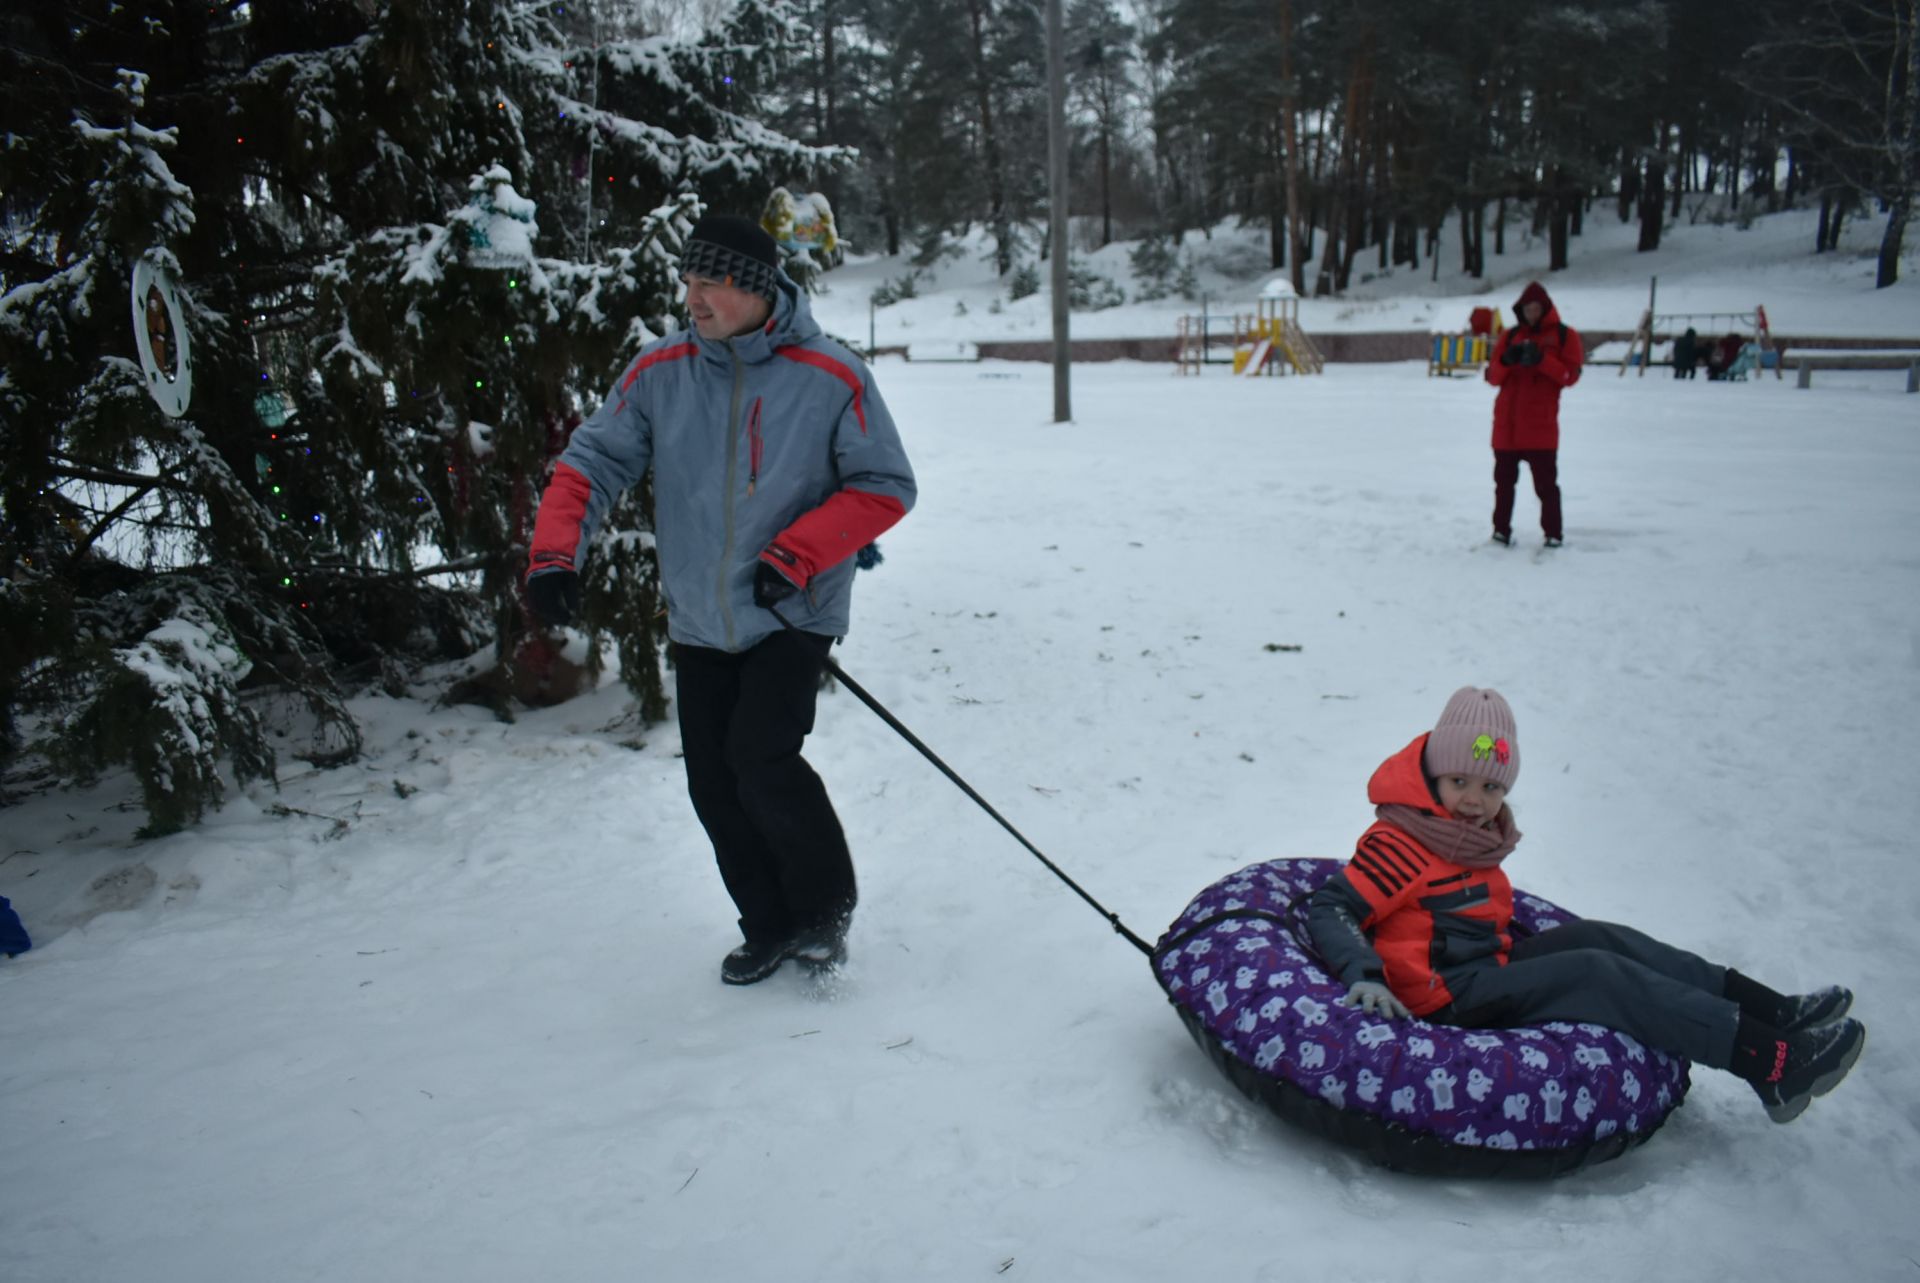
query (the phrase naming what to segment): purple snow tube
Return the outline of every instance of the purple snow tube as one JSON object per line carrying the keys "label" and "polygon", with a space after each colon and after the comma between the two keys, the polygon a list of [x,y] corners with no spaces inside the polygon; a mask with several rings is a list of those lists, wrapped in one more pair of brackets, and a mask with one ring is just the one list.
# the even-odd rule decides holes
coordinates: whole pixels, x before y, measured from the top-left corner
{"label": "purple snow tube", "polygon": [[[1305,925],[1305,898],[1339,869],[1338,860],[1298,859],[1256,863],[1200,892],[1160,940],[1152,953],[1156,976],[1198,1043],[1238,1087],[1289,1121],[1364,1152],[1373,1161],[1392,1169],[1441,1175],[1543,1177],[1613,1158],[1647,1139],[1681,1103],[1689,1086],[1688,1063],[1599,1025],[1554,1022],[1531,1028],[1472,1030],[1421,1021],[1389,1021],[1337,1004],[1347,988],[1322,971]],[[1518,936],[1545,931],[1575,917],[1547,901],[1516,891],[1513,933]]]}

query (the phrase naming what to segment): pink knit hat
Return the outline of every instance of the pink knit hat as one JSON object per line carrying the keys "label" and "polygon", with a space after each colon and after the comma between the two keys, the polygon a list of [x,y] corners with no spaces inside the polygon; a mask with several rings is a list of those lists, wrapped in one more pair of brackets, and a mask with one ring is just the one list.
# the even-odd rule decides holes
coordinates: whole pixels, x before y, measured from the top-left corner
{"label": "pink knit hat", "polygon": [[1473,776],[1491,780],[1511,789],[1520,767],[1514,717],[1506,700],[1495,690],[1465,687],[1453,693],[1429,737],[1423,756],[1424,773],[1433,778],[1456,775]]}

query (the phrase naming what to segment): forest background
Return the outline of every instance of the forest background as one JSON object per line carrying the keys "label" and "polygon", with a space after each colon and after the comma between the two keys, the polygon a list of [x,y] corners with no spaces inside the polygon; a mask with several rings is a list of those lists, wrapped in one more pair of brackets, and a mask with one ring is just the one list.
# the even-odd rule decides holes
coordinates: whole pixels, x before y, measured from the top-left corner
{"label": "forest background", "polygon": [[[979,228],[1010,299],[1040,290],[1047,218],[1045,11],[1041,0],[745,0],[741,3],[471,0],[122,3],[70,0],[10,12],[0,42],[0,801],[126,765],[140,778],[150,833],[194,823],[234,779],[271,778],[282,754],[328,765],[360,751],[348,694],[371,685],[399,691],[420,665],[485,651],[494,659],[447,695],[512,709],[566,698],[612,642],[643,719],[665,713],[646,491],[625,500],[592,559],[584,640],[529,631],[517,597],[532,513],[549,463],[639,342],[679,325],[675,259],[702,209],[759,209],[776,186],[825,194],[848,244],[930,263]],[[1407,0],[1074,0],[1065,9],[1075,247],[1136,240],[1135,277],[1181,292],[1180,245],[1228,221],[1265,228],[1270,261],[1306,297],[1337,296],[1364,272],[1410,269],[1479,280],[1517,227],[1548,240],[1550,269],[1567,266],[1590,219],[1634,221],[1649,252],[1673,220],[1819,207],[1811,255],[1834,250],[1846,219],[1882,219],[1879,285],[1895,282],[1920,164],[1920,59],[1915,0],[1611,0],[1523,6]],[[191,406],[172,418],[148,396],[123,289],[137,266],[172,279],[191,347]],[[805,282],[829,266],[800,251],[789,269]]]}

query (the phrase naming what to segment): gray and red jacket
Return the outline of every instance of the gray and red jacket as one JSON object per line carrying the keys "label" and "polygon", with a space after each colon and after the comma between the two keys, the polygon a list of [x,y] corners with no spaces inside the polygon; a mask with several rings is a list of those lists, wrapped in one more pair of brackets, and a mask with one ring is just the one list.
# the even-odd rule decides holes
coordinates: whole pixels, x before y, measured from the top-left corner
{"label": "gray and red jacket", "polygon": [[727,651],[744,651],[782,626],[772,613],[753,605],[755,563],[765,559],[804,590],[780,606],[795,628],[838,637],[848,630],[854,554],[899,520],[913,506],[917,485],[894,424],[864,362],[822,334],[797,286],[781,273],[774,310],[764,328],[729,340],[708,340],[689,329],[644,346],[597,412],[575,429],[541,501],[527,573],[581,567],[593,534],[618,495],[653,470],[655,539],[672,640]]}

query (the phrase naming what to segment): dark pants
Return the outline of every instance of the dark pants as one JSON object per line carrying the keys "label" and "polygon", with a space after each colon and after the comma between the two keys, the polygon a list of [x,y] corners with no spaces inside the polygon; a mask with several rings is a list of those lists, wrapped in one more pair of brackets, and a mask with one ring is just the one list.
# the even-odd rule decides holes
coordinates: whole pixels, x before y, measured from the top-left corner
{"label": "dark pants", "polygon": [[1446,978],[1455,1000],[1428,1019],[1468,1027],[1516,1027],[1551,1021],[1598,1024],[1627,1033],[1645,1044],[1718,1069],[1730,1066],[1740,1007],[1723,995],[1726,969],[1625,926],[1594,920],[1580,920],[1516,941],[1508,963]]}
{"label": "dark pants", "polygon": [[1563,537],[1560,489],[1557,484],[1557,452],[1553,450],[1496,450],[1494,472],[1496,493],[1493,521],[1495,531],[1504,535],[1511,535],[1511,521],[1520,466],[1523,460],[1530,469],[1536,494],[1541,505],[1541,524],[1545,537],[1557,539]]}
{"label": "dark pants", "polygon": [[784,630],[739,653],[675,644],[678,712],[690,798],[712,843],[723,880],[738,909],[742,933],[749,942],[784,940],[798,931],[850,914],[857,898],[853,867],[843,831],[820,778],[799,754],[805,737],[812,729],[822,665],[832,638]]}

